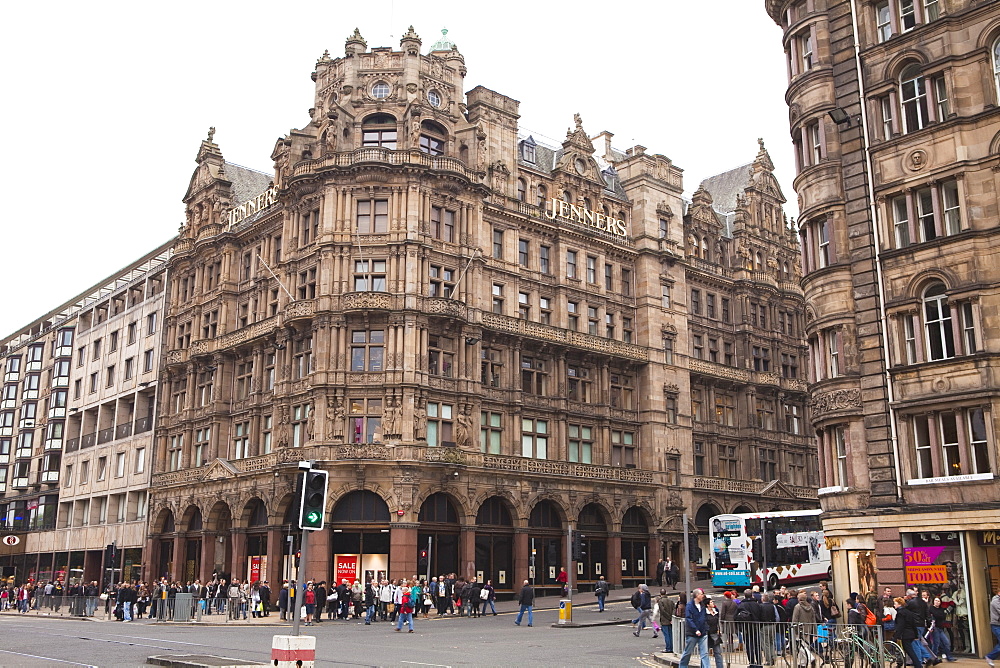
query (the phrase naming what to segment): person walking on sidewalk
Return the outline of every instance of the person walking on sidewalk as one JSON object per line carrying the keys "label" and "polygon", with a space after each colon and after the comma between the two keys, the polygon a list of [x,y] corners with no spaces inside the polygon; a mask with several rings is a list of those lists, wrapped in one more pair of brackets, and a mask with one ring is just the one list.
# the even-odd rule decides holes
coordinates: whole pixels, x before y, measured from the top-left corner
{"label": "person walking on sidewalk", "polygon": [[609,586],[604,576],[600,576],[599,580],[595,586],[595,594],[597,598],[598,606],[598,612],[604,612],[606,598],[609,592]]}
{"label": "person walking on sidewalk", "polygon": [[[990,652],[985,655],[985,659],[990,668],[993,668],[995,659],[1000,658],[1000,588],[998,588],[995,595],[991,599],[989,607],[989,620],[991,631],[997,642],[996,646]],[[897,636],[899,627],[897,621]]]}
{"label": "person walking on sidewalk", "polygon": [[692,600],[688,602],[685,608],[686,638],[685,647],[677,668],[688,668],[692,654],[697,649],[701,658],[701,668],[709,668],[708,641],[709,631],[706,616],[707,612],[704,601],[705,595],[703,589],[694,589]]}
{"label": "person walking on sidewalk", "polygon": [[659,625],[665,641],[665,652],[669,653],[673,652],[672,631],[672,623],[674,606],[670,598],[666,593],[666,588],[660,590],[660,595],[657,600],[656,608],[657,612],[657,622]]}
{"label": "person walking on sidewalk", "polygon": [[520,608],[518,615],[514,623],[520,627],[521,621],[526,610],[528,614],[528,627],[533,627],[533,615],[534,593],[533,587],[529,584],[529,580],[524,580],[520,591],[517,598]]}
{"label": "person walking on sidewalk", "polygon": [[408,633],[414,633],[413,621],[414,603],[411,597],[411,588],[406,585],[404,580],[404,583],[400,589],[399,606],[399,613],[397,619],[395,631],[400,632],[404,623],[407,623],[409,628]]}
{"label": "person walking on sidewalk", "polygon": [[[646,584],[638,584],[639,596],[639,608],[640,614],[637,620],[637,627],[633,634],[634,636],[639,637],[641,632],[645,627],[647,621],[651,620],[652,610],[652,601]],[[653,638],[658,637],[654,628],[654,630]]]}

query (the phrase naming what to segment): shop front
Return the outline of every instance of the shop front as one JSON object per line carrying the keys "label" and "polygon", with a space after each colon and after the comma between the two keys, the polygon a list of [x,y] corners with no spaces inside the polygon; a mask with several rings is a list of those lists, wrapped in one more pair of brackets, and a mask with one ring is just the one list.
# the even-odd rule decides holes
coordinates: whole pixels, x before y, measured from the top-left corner
{"label": "shop front", "polygon": [[364,583],[387,578],[390,550],[390,514],[386,502],[376,494],[367,490],[358,490],[347,494],[337,502],[331,515],[330,529],[332,533],[330,546],[332,562],[331,570],[333,581],[338,584],[346,580],[352,584],[356,579]]}
{"label": "shop front", "polygon": [[[461,528],[455,507],[450,498],[442,493],[434,493],[423,502],[418,517],[419,527],[417,539],[418,549],[423,550],[430,544],[429,565],[432,576],[453,573],[466,576],[460,566],[460,546]],[[413,573],[426,572],[426,568],[418,563],[414,564]]]}
{"label": "shop front", "polygon": [[499,497],[490,497],[483,502],[477,514],[475,543],[476,547],[475,562],[477,573],[481,573],[484,580],[491,580],[495,590],[499,592],[512,592],[515,586],[513,574],[514,530],[511,514],[505,501]]}

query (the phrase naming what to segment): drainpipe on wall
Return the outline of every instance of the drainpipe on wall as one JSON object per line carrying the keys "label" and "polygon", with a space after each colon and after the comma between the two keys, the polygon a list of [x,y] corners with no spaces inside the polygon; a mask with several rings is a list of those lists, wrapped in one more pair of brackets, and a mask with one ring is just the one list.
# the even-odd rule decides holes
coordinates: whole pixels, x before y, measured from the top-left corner
{"label": "drainpipe on wall", "polygon": [[881,258],[881,237],[876,215],[876,204],[873,180],[873,169],[869,144],[868,123],[865,86],[860,55],[860,48],[856,0],[851,0],[852,34],[854,45],[854,55],[859,91],[861,137],[867,174],[866,183],[869,200],[869,212],[873,237],[875,270],[878,293],[878,305],[884,363],[883,370],[886,388],[889,423],[889,432],[895,471],[897,503],[902,503],[902,474],[899,453],[899,447],[894,404],[894,390],[889,369],[890,361],[890,350],[888,340],[888,324],[885,306],[884,279]]}

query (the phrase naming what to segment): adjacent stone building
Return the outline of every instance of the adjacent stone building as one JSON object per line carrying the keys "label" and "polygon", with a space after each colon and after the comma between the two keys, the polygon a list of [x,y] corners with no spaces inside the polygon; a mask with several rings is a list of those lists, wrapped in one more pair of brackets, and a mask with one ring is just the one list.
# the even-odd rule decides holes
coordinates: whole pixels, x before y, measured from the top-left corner
{"label": "adjacent stone building", "polygon": [[272,176],[226,162],[211,133],[201,144],[185,200],[187,217],[171,257],[145,573],[190,579],[221,573],[276,581],[286,574],[294,542],[296,462],[310,459],[330,471],[329,527],[312,535],[306,570],[327,580],[449,572],[488,577],[502,591],[531,576],[539,586],[552,586],[565,558],[569,524],[587,534],[587,555],[572,567],[584,583],[603,576],[625,586],[646,578],[664,553],[681,556],[681,513],[696,514],[702,527],[715,510],[797,508],[815,504],[816,472],[805,463],[805,386],[798,376],[804,349],[796,240],[781,213],[782,197],[762,143],[754,163],[705,184],[688,204],[682,197],[682,172],[669,159],[638,146],[618,152],[607,132],[590,138],[578,116],[560,146],[540,141],[518,127],[518,101],[480,86],[464,92],[465,59],[446,37],[421,54],[421,39],[410,29],[397,49],[369,48],[356,30],[339,59],[324,53],[312,75],[317,88],[307,124],[276,142]]}
{"label": "adjacent stone building", "polygon": [[907,584],[928,585],[951,595],[958,605],[955,636],[958,650],[982,653],[992,646],[987,603],[1000,582],[1000,555],[995,528],[1000,518],[1000,490],[997,480],[998,343],[1000,339],[1000,244],[997,201],[1000,150],[1000,5],[995,2],[964,0],[888,0],[857,2],[842,0],[766,0],[766,10],[783,29],[789,76],[787,99],[798,170],[794,186],[799,198],[811,379],[812,427],[818,439],[824,528],[833,554],[837,596],[891,586],[899,595]]}

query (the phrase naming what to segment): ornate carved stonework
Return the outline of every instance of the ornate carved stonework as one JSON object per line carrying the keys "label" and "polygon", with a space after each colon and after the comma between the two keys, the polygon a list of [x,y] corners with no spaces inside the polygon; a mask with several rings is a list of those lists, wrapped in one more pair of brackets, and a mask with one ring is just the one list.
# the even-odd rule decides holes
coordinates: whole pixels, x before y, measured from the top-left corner
{"label": "ornate carved stonework", "polygon": [[377,444],[349,444],[340,446],[337,450],[337,459],[342,460],[370,459],[375,460],[388,460],[390,457],[390,448],[386,446]]}
{"label": "ornate carved stonework", "polygon": [[361,292],[359,293],[349,293],[343,297],[344,309],[390,309],[390,295],[382,293]]}
{"label": "ornate carved stonework", "polygon": [[814,417],[820,417],[825,414],[835,411],[850,410],[855,409],[860,410],[862,406],[860,389],[843,389],[813,396],[809,401],[810,409]]}

